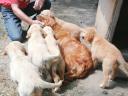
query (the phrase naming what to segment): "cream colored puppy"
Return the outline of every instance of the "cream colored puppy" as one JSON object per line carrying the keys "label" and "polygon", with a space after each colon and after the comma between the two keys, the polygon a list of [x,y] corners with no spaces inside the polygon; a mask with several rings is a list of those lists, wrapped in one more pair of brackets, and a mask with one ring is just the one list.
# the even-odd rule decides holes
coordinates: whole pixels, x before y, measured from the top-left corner
{"label": "cream colored puppy", "polygon": [[[6,53],[9,57],[11,61],[10,62],[10,75],[12,80],[18,82],[18,91],[20,96],[31,96],[34,91],[34,89],[43,88],[43,89],[46,88],[52,88],[56,87],[61,86],[62,82],[62,81],[59,82],[55,84],[53,83],[49,83],[42,80],[38,73],[38,71],[37,67],[36,67],[30,62],[28,58],[25,54],[25,52],[26,52],[24,47],[21,43],[17,41],[12,41],[14,42],[9,43],[5,49],[4,52],[5,55]],[[41,90],[40,92],[39,90],[40,94],[39,93],[37,94],[39,95],[35,94],[33,96],[42,96],[41,94]]]}
{"label": "cream colored puppy", "polygon": [[124,69],[126,73],[127,76],[128,74],[128,65],[125,61],[121,53],[116,47],[101,36],[96,33],[96,29],[93,27],[89,27],[85,29],[85,32],[81,33],[81,35],[80,36],[82,41],[87,44],[88,43],[92,44],[91,45],[92,58],[94,62],[95,65],[96,63],[96,61],[102,62],[103,72],[104,77],[103,81],[100,85],[100,87],[105,88],[105,87],[109,87],[109,81],[110,79],[114,79],[115,76],[118,68],[118,65],[123,66]]}
{"label": "cream colored puppy", "polygon": [[[54,62],[50,65],[49,66],[51,67],[52,71],[51,70],[52,74],[52,77],[55,83],[58,82],[60,81],[58,80],[64,80],[65,65],[64,61],[61,55],[59,47],[56,40],[55,40],[54,36],[53,32],[54,33],[51,27],[47,26],[43,28],[44,32],[43,30],[44,33],[42,34],[46,34],[45,40],[49,51],[50,53],[51,54],[57,57],[55,60],[53,59]],[[59,88],[57,88],[53,91],[55,91]]]}
{"label": "cream colored puppy", "polygon": [[44,34],[43,29],[39,24],[35,24],[31,25],[27,33],[27,38],[29,38],[28,41],[28,55],[30,58],[33,64],[37,66],[40,70],[46,66],[48,65],[45,65],[46,63],[51,62],[52,59],[56,58],[56,57],[50,54],[46,44],[46,42],[44,38],[45,38],[43,32]]}

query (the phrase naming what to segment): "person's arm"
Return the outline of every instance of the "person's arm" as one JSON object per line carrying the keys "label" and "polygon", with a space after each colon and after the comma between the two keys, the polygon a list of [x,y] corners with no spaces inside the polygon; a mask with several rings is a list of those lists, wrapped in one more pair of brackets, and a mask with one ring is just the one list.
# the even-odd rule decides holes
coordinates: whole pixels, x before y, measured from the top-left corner
{"label": "person's arm", "polygon": [[11,6],[12,10],[16,16],[27,23],[31,25],[31,24],[35,23],[39,23],[41,22],[37,20],[33,20],[29,17],[23,12],[22,11],[18,6],[18,4],[12,4]]}
{"label": "person's arm", "polygon": [[36,0],[34,6],[32,7],[36,10],[39,10],[43,7],[45,0]]}

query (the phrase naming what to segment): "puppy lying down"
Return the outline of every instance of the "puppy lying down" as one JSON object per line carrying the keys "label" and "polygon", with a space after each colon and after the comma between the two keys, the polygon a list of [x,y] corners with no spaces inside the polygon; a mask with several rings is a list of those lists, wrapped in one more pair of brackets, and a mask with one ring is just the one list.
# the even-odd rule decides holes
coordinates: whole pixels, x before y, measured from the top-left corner
{"label": "puppy lying down", "polygon": [[115,46],[109,42],[104,38],[96,33],[96,31],[95,27],[88,27],[84,30],[86,31],[80,34],[82,42],[86,43],[87,44],[91,44],[91,48],[92,58],[95,65],[97,61],[100,62],[102,62],[103,73],[104,77],[103,76],[103,81],[100,85],[100,87],[104,88],[109,87],[109,80],[114,79],[116,75],[117,70],[119,65],[123,67],[126,74],[127,76],[128,74],[128,65],[124,59],[121,53],[116,47],[117,46]]}
{"label": "puppy lying down", "polygon": [[[56,40],[57,39],[59,46],[61,50],[62,55],[66,64],[66,73],[65,75],[69,81],[70,80],[80,78],[86,77],[90,72],[93,68],[93,64],[90,51],[81,44],[75,37],[68,33],[70,32],[66,30],[63,25],[65,24],[61,23],[58,23],[57,19],[50,15],[51,16],[47,15],[42,15],[41,13],[38,17],[38,19],[44,23],[44,25],[49,26],[53,29],[55,36]],[[74,26],[70,26],[68,27],[72,27]]]}
{"label": "puppy lying down", "polygon": [[[26,51],[24,47],[21,43],[17,41],[12,41],[14,42],[9,43],[6,47],[4,51],[4,54],[7,54],[9,57],[11,61],[10,62],[10,75],[12,80],[18,82],[18,91],[20,96],[31,96],[33,92],[34,95],[34,90],[34,89],[43,88],[41,89],[48,88],[53,88],[61,86],[62,82],[62,81],[59,82],[55,84],[54,83],[50,83],[43,81],[39,75],[37,67],[36,67],[30,62],[28,58],[25,54]],[[41,96],[36,94],[35,95],[32,96]]]}

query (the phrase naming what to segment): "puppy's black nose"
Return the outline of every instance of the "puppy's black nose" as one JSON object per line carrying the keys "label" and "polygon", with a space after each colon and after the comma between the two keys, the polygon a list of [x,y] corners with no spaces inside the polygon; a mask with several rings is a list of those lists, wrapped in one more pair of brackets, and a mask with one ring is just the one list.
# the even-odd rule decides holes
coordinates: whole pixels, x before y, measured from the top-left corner
{"label": "puppy's black nose", "polygon": [[82,39],[84,39],[84,36],[82,36]]}

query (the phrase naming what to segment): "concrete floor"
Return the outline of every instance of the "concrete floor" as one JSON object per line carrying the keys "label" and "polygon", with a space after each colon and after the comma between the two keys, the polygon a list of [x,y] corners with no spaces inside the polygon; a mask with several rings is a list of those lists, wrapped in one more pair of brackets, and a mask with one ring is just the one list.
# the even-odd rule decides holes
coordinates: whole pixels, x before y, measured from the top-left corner
{"label": "concrete floor", "polygon": [[[115,85],[114,86],[112,89],[101,89],[99,86],[100,83],[103,77],[102,72],[101,70],[97,70],[92,74],[87,77],[87,78],[75,80],[76,81],[71,82],[67,85],[63,85],[60,91],[57,96],[128,96],[128,84],[127,80],[118,79],[115,81],[111,83]],[[96,11],[97,7],[98,0],[56,0],[56,2],[52,2],[52,9],[57,17],[58,17],[66,21],[74,23],[82,27],[91,26],[93,26],[95,22]],[[11,81],[9,77],[8,58],[9,57],[6,57],[0,56],[0,96],[17,96],[17,91],[15,90],[16,86],[16,84]],[[3,22],[2,24],[0,20],[0,22],[0,44],[0,49],[4,49],[2,48],[8,43],[7,36],[5,33],[5,30],[3,26]],[[50,95],[46,95],[46,94],[43,96],[52,96]]]}

